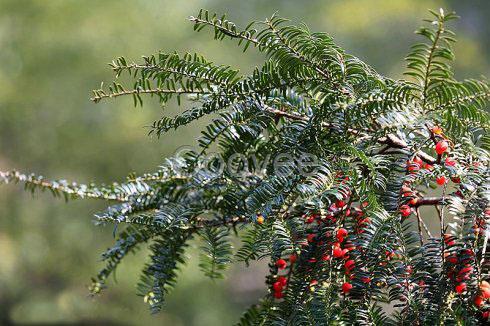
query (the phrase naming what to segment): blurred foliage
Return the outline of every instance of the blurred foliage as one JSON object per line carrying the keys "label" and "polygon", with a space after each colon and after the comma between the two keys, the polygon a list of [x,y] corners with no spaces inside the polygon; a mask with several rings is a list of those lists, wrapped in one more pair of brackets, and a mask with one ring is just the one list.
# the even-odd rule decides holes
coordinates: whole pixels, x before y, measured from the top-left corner
{"label": "blurred foliage", "polygon": [[[413,31],[428,8],[446,7],[464,17],[454,29],[458,32],[456,77],[489,75],[490,30],[486,18],[490,13],[490,1],[380,0],[228,1],[220,0],[160,1],[114,0],[98,1],[52,0],[48,1],[2,0],[0,4],[0,163],[1,170],[16,169],[40,173],[51,178],[61,177],[86,182],[94,180],[104,182],[123,179],[129,171],[145,172],[154,169],[164,157],[181,145],[192,143],[199,126],[194,125],[157,139],[148,137],[146,125],[158,117],[160,109],[157,103],[147,103],[143,109],[133,107],[130,99],[93,105],[89,100],[90,90],[98,87],[101,80],[110,80],[111,73],[105,64],[122,55],[133,58],[160,50],[199,51],[211,60],[245,67],[254,65],[259,58],[251,52],[243,57],[246,61],[234,62],[239,49],[230,43],[217,44],[204,34],[195,34],[186,18],[202,7],[216,12],[227,12],[235,22],[244,23],[252,19],[260,20],[278,10],[282,16],[308,22],[311,29],[331,33],[342,47],[371,63],[383,74],[400,77],[403,67],[398,64],[408,51],[404,44],[414,43]],[[87,288],[90,278],[99,268],[97,254],[111,243],[112,230],[93,226],[89,215],[101,208],[100,204],[91,202],[72,202],[64,204],[44,194],[36,194],[34,201],[17,187],[1,187],[0,195],[0,325],[8,321],[58,323],[89,321],[93,322],[135,325],[228,325],[237,320],[242,310],[261,295],[266,268],[260,266],[231,270],[224,282],[213,283],[198,273],[197,254],[193,255],[181,276],[182,280],[168,299],[167,310],[156,316],[151,316],[140,298],[134,296],[134,285],[142,258],[138,255],[123,264],[117,272],[117,286],[113,286],[100,297],[89,298]]]}

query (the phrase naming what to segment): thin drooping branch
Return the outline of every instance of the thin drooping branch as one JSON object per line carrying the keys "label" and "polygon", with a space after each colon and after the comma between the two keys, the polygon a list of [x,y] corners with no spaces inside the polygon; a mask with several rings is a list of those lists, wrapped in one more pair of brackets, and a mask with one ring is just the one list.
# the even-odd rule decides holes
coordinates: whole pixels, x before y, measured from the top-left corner
{"label": "thin drooping branch", "polygon": [[417,207],[416,210],[417,217],[421,226],[422,226],[426,233],[429,238],[431,238],[433,237],[428,227],[425,223],[420,214],[419,207]]}
{"label": "thin drooping branch", "polygon": [[103,92],[102,90],[94,91],[94,95],[90,100],[96,103],[105,98],[113,98],[121,96],[133,95],[146,94],[160,95],[165,94],[172,95],[195,94],[203,95],[206,94],[215,94],[210,91],[191,90],[179,89],[178,90],[155,88],[156,89],[149,89],[137,88],[139,89],[125,90],[121,90],[117,92],[113,92],[107,93]]}
{"label": "thin drooping branch", "polygon": [[127,202],[129,199],[128,194],[122,191],[117,191],[118,184],[116,184],[109,188],[105,187],[95,187],[91,185],[79,184],[73,182],[69,184],[66,180],[52,181],[47,181],[41,176],[37,176],[33,174],[27,175],[14,171],[4,172],[0,171],[0,183],[23,182],[28,189],[40,188],[45,190],[49,190],[56,195],[64,195],[73,198],[87,198],[108,200],[112,200],[122,202]]}
{"label": "thin drooping branch", "polygon": [[198,18],[198,17],[191,16],[188,20],[196,24],[204,24],[212,27],[220,31],[224,34],[229,36],[232,38],[237,38],[245,40],[245,41],[253,43],[256,46],[260,46],[260,41],[255,38],[249,36],[249,32],[245,31],[242,32],[232,31],[220,25],[224,22],[223,21],[218,19],[214,22],[212,22]]}

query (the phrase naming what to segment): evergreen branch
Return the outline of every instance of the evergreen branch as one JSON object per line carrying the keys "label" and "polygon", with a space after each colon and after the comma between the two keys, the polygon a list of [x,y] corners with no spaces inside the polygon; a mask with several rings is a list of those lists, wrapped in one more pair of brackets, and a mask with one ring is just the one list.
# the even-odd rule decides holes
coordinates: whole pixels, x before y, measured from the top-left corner
{"label": "evergreen branch", "polygon": [[[128,63],[121,57],[113,61],[111,66],[117,78],[127,72],[134,85],[129,91],[115,81],[106,91],[95,89],[93,101],[129,95],[140,105],[144,95],[157,96],[162,106],[175,97],[179,106],[182,95],[191,95],[192,106],[172,117],[164,116],[153,123],[151,132],[161,133],[184,126],[207,115],[217,115],[204,129],[198,141],[201,150],[171,157],[155,172],[138,176],[131,174],[125,183],[109,186],[81,185],[12,172],[0,172],[0,183],[24,182],[28,190],[47,189],[66,198],[92,198],[121,201],[96,216],[98,223],[112,223],[126,228],[118,234],[115,245],[103,254],[106,265],[93,281],[92,290],[97,293],[104,287],[106,280],[128,253],[149,242],[150,260],[143,271],[138,291],[154,312],[159,311],[167,294],[175,284],[179,266],[183,264],[188,241],[198,234],[204,240],[200,255],[201,270],[212,278],[220,278],[232,255],[231,232],[243,243],[235,258],[246,263],[266,257],[271,258],[270,273],[266,278],[267,296],[243,316],[241,324],[303,325],[358,324],[419,324],[458,323],[477,324],[483,320],[490,289],[484,288],[488,263],[486,245],[490,212],[488,175],[490,140],[488,136],[488,82],[474,80],[456,81],[451,70],[453,34],[444,24],[456,15],[441,10],[429,21],[436,29],[423,27],[417,31],[429,41],[414,45],[407,59],[408,72],[419,84],[384,77],[358,58],[346,53],[325,33],[311,33],[305,25],[284,25],[287,20],[274,15],[261,24],[260,30],[253,29],[251,24],[242,30],[225,18],[200,10],[198,17],[191,17],[195,30],[212,27],[215,39],[233,38],[246,50],[251,44],[266,55],[265,63],[247,76],[238,76],[238,70],[215,64],[196,54],[157,54],[144,58],[142,63]],[[439,213],[440,237],[433,238],[424,220],[422,207],[433,206]],[[427,197],[427,189],[436,185],[443,186],[443,197]],[[417,219],[418,238],[408,217],[414,213]],[[205,156],[215,146],[219,155]],[[393,311],[384,309],[381,302],[393,305]]]}
{"label": "evergreen branch", "polygon": [[223,19],[217,19],[216,14],[210,19],[204,19],[201,17],[206,16],[206,18],[209,14],[208,11],[201,10],[198,17],[190,16],[189,20],[195,24],[195,29],[201,29],[201,26],[212,26],[215,30],[220,32],[224,35],[228,36],[232,38],[239,38],[258,46],[260,42],[255,38],[251,36],[250,31],[245,30],[240,32],[236,30],[236,25],[227,21]]}
{"label": "evergreen branch", "polygon": [[473,102],[479,100],[488,100],[490,97],[490,88],[485,91],[465,96],[455,98],[446,103],[441,104],[428,111],[435,111],[446,110],[446,109],[460,105],[464,105],[464,104]]}
{"label": "evergreen branch", "polygon": [[201,248],[202,252],[200,256],[200,262],[199,266],[206,276],[210,277],[212,279],[219,279],[223,278],[223,272],[231,261],[232,246],[228,239],[228,228],[204,228],[199,234],[205,243]]}
{"label": "evergreen branch", "polygon": [[444,27],[443,22],[443,15],[441,12],[441,16],[438,16],[437,25],[437,30],[430,49],[427,55],[427,61],[425,67],[425,71],[422,88],[422,106],[425,110],[427,101],[428,94],[427,93],[429,88],[430,82],[430,73],[432,66],[432,62],[434,58],[434,54],[436,49],[442,32]]}
{"label": "evergreen branch", "polygon": [[275,36],[278,41],[292,54],[301,61],[306,63],[311,66],[314,70],[326,79],[331,81],[332,77],[328,72],[323,70],[323,69],[303,55],[297,50],[292,46],[288,42],[275,27],[273,23],[273,19],[266,19],[265,23]]}
{"label": "evergreen branch", "polygon": [[58,196],[63,195],[66,200],[71,199],[79,199],[87,198],[109,200],[113,200],[122,202],[126,202],[133,193],[136,193],[137,189],[125,189],[120,185],[114,184],[109,188],[103,186],[101,187],[97,187],[92,184],[88,185],[73,183],[69,183],[65,180],[51,181],[46,180],[41,176],[37,176],[33,174],[28,175],[22,174],[16,171],[12,171],[4,172],[0,171],[0,182],[8,184],[12,182],[17,183],[24,183],[27,190],[33,191],[38,188],[45,190],[50,190],[54,196]]}
{"label": "evergreen branch", "polygon": [[127,90],[123,90],[106,93],[102,90],[94,90],[94,95],[90,100],[96,103],[103,99],[108,98],[114,98],[122,96],[131,95],[149,94],[151,95],[174,94],[178,95],[189,94],[201,95],[206,94],[212,94],[212,91],[197,90],[193,90],[175,89],[177,90],[156,88],[154,89],[142,89],[138,88],[138,89]]}

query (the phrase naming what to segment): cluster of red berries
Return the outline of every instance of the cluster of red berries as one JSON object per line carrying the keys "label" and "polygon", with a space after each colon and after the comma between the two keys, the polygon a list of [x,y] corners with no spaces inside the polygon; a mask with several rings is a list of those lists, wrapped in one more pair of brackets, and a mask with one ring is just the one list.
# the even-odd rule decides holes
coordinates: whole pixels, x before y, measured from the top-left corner
{"label": "cluster of red berries", "polygon": [[412,213],[412,209],[409,205],[403,204],[405,205],[401,205],[399,210],[402,216],[404,217],[408,217]]}
{"label": "cluster of red berries", "polygon": [[[443,154],[448,152],[449,147],[449,143],[442,135],[442,129],[436,126],[432,130],[433,136],[441,139],[436,142],[434,149],[438,155],[440,160]],[[420,157],[416,156],[411,161],[407,161],[407,171],[411,174],[417,174],[420,170],[425,169],[429,171],[433,170],[432,164],[424,163]],[[437,176],[435,180],[437,185],[442,186],[448,183],[448,178],[442,174]],[[456,161],[448,156],[444,162],[444,166],[448,168],[452,168],[456,166]],[[455,183],[460,183],[460,178],[456,175],[452,175],[451,180]],[[405,212],[401,212],[407,214],[406,216],[410,215],[408,211],[405,206]]]}
{"label": "cluster of red berries", "polygon": [[418,200],[414,191],[410,188],[410,184],[407,180],[402,188],[401,193],[402,191],[401,196],[404,198],[409,198],[409,200],[404,204],[399,207],[399,211],[400,213],[403,217],[407,217],[411,215],[412,213],[412,207],[417,205]]}
{"label": "cluster of red berries", "polygon": [[415,156],[412,160],[407,161],[407,171],[411,173],[411,174],[415,174],[416,173],[422,169],[428,170],[429,171],[433,169],[433,166],[429,164],[423,162],[421,158],[417,156]]}
{"label": "cluster of red berries", "polygon": [[[287,285],[287,278],[284,276],[277,276],[277,278],[275,281],[272,285],[273,294],[276,299],[280,299],[284,297],[284,291]],[[275,262],[275,266],[276,266],[278,270],[284,270],[286,269],[288,265],[287,261],[281,258]],[[291,254],[289,257],[290,271],[292,270],[293,266],[297,260],[297,258],[298,258],[296,254]]]}
{"label": "cluster of red berries", "polygon": [[[450,280],[452,280],[455,284],[454,291],[460,295],[467,292],[467,285],[465,281],[471,280],[474,270],[472,264],[474,261],[474,252],[470,249],[462,249],[458,251],[450,250],[456,246],[456,237],[445,233],[444,237],[444,241],[447,248],[444,255],[446,260],[449,265],[447,274]],[[490,284],[486,281],[482,281],[479,286],[479,293],[475,296],[473,301],[476,307],[481,307],[486,300],[490,299]]]}
{"label": "cluster of red berries", "polygon": [[[301,255],[308,255],[303,262],[314,263],[318,260],[327,261],[339,268],[343,265],[344,278],[345,282],[341,285],[342,294],[349,294],[353,288],[353,280],[357,277],[365,284],[371,283],[370,275],[365,271],[361,261],[356,259],[356,250],[363,250],[355,246],[349,233],[356,235],[364,232],[365,227],[370,223],[369,218],[364,216],[363,208],[369,204],[364,202],[358,207],[354,207],[349,189],[344,186],[350,179],[338,173],[338,175],[344,196],[331,204],[326,211],[310,213],[303,215],[307,230],[306,239],[302,238],[300,243],[303,247]],[[475,253],[470,249],[461,248],[456,245],[456,238],[447,234],[444,238],[445,246],[444,255],[448,278],[454,287],[454,291],[466,299],[472,299],[476,308],[481,308],[485,302],[490,299],[490,284],[483,280],[479,285],[479,289],[476,295],[468,294],[468,285],[474,277]],[[446,154],[444,159],[441,163],[442,156],[449,150],[449,142],[442,136],[442,129],[437,127],[433,132],[439,140],[435,145],[435,151],[438,155],[438,164],[448,170],[435,178],[436,183],[441,186],[446,185],[449,179],[446,175],[454,174],[457,163],[455,159]],[[289,274],[273,276],[272,291],[274,298],[279,299],[283,298],[293,266],[298,258],[297,254],[292,254],[289,258],[276,260],[275,265],[279,271],[289,268]],[[410,216],[419,204],[421,194],[412,185],[413,181],[405,181],[401,194],[405,199],[399,209],[399,213],[404,217]],[[407,170],[411,175],[415,175],[424,168],[429,172],[435,170],[433,166],[423,162],[420,157],[416,156],[411,161],[407,162]],[[386,249],[386,259],[381,259],[380,266],[386,266],[391,259],[402,260],[402,255]],[[474,229],[476,234],[484,233],[486,221],[484,217],[478,217],[475,222]],[[412,265],[406,265],[403,272],[407,279],[404,286],[411,288],[416,285],[408,281],[409,276],[414,272]],[[314,291],[319,282],[313,278],[309,283],[310,290]],[[482,311],[483,319],[489,319],[490,311]],[[450,178],[455,184],[460,182],[459,177],[454,175]],[[381,287],[387,284],[383,281],[378,281],[375,286]],[[425,282],[421,279],[417,285],[424,288]],[[463,188],[454,194],[462,197]],[[478,170],[479,166],[477,161],[471,165]],[[262,224],[264,220],[257,216],[257,223]],[[307,265],[306,270],[312,270],[314,265]],[[488,219],[490,212],[490,207],[485,213]],[[348,218],[355,222],[343,223]],[[462,162],[460,167],[466,167]],[[348,230],[342,226],[347,225]],[[320,253],[316,248],[321,248]]]}
{"label": "cluster of red berries", "polygon": [[[348,237],[348,232],[345,228],[341,228],[336,231],[336,241],[333,245],[332,252],[333,257],[340,259],[344,259],[344,271],[346,276],[351,280],[355,277],[353,272],[356,266],[356,263],[349,253],[357,248],[351,243],[344,240]],[[370,223],[370,219],[364,215],[362,208],[368,207],[368,202],[363,202],[360,207],[347,207],[345,211],[345,217],[352,217],[356,222],[354,231],[359,234],[364,232],[364,228]],[[354,286],[349,281],[342,284],[342,291],[344,294],[348,294]],[[361,279],[363,283],[371,283],[371,278],[364,275]]]}
{"label": "cluster of red berries", "polygon": [[[337,241],[333,245],[332,255],[338,259],[345,259],[344,266],[344,270],[346,275],[352,280],[354,276],[351,273],[355,267],[356,264],[354,260],[349,257],[349,252],[356,248],[350,243],[344,243],[345,239],[348,235],[348,231],[344,228],[337,229],[336,236]],[[353,286],[350,282],[345,282],[342,286],[342,292],[347,295],[351,290]],[[344,248],[341,246],[344,245]]]}
{"label": "cluster of red berries", "polygon": [[[326,243],[331,244],[331,247],[327,244],[327,248],[331,248],[330,252],[324,252],[320,256],[321,261],[330,261],[332,258],[344,260],[344,267],[346,275],[351,279],[353,278],[352,272],[356,265],[354,260],[349,257],[349,252],[356,248],[353,243],[347,240],[349,233],[345,228],[338,228],[335,232],[333,241],[327,239],[332,239],[332,234],[330,230],[325,233],[325,238],[321,235],[322,225],[334,226],[340,216],[341,218],[350,217],[357,218],[357,227],[361,228],[370,222],[369,218],[363,216],[364,214],[360,208],[351,208],[349,200],[350,193],[346,193],[344,197],[331,204],[327,212],[320,214],[315,213],[303,215],[304,223],[308,225],[315,223],[319,227],[310,227],[305,241],[300,243],[304,247],[316,246],[325,248]],[[275,297],[279,299],[283,297],[283,290],[286,286],[284,278],[278,279],[273,283],[272,289]],[[288,266],[287,260],[281,258],[276,261],[275,266],[280,270],[286,269]],[[342,284],[342,292],[347,295],[351,290],[353,286],[349,281]],[[289,257],[290,269],[298,258],[295,254]],[[309,284],[311,290],[313,291],[318,283],[314,278]],[[311,257],[306,260],[309,263],[317,263],[317,257]],[[367,203],[361,205],[366,208]],[[309,249],[304,252],[310,252]]]}
{"label": "cluster of red berries", "polygon": [[284,297],[284,295],[283,291],[285,288],[287,284],[287,280],[285,276],[278,276],[277,279],[277,281],[273,283],[273,294],[276,299],[280,299]]}
{"label": "cluster of red berries", "polygon": [[[337,221],[337,217],[339,213],[343,212],[344,216],[351,216],[351,211],[346,202],[342,200],[339,200],[330,206],[328,214],[323,216],[316,214],[306,215],[304,220],[306,224],[310,224],[316,221],[318,225],[323,222],[333,224]],[[332,247],[332,255],[336,258],[340,258],[344,256],[348,251],[355,248],[352,246],[346,246],[350,249],[341,249],[341,243],[343,243],[348,234],[346,229],[340,228],[336,233],[336,240]],[[315,242],[319,245],[324,245],[323,241],[316,241],[317,234],[313,233],[309,233],[306,237],[307,239],[307,243],[303,243],[304,247],[308,245]],[[325,254],[321,257],[323,261],[330,260],[331,256],[329,254]],[[327,238],[331,237],[331,232],[326,233]],[[313,258],[309,262],[314,262],[317,260]]]}
{"label": "cluster of red berries", "polygon": [[[411,174],[415,174],[419,171],[423,169],[430,171],[433,170],[433,166],[429,164],[425,163],[416,155],[413,160],[407,162],[407,171],[411,173]],[[439,175],[436,179],[436,183],[441,186],[445,185],[449,179],[444,175]],[[448,157],[444,161],[446,167],[455,167],[456,161]],[[461,179],[457,176],[452,176],[451,179],[454,183],[459,183]]]}
{"label": "cluster of red berries", "polygon": [[[440,159],[441,156],[448,151],[449,147],[449,145],[448,141],[444,138],[443,138],[437,142],[434,148]],[[447,167],[455,167],[457,162],[449,157],[446,157],[444,164]],[[447,182],[447,178],[443,175],[441,175],[436,178],[436,183],[441,186],[445,185]],[[442,133],[442,129],[438,127],[434,127],[432,130],[435,135],[439,135],[439,137]],[[460,182],[460,178],[458,176],[454,176],[450,178],[454,183],[458,183]]]}

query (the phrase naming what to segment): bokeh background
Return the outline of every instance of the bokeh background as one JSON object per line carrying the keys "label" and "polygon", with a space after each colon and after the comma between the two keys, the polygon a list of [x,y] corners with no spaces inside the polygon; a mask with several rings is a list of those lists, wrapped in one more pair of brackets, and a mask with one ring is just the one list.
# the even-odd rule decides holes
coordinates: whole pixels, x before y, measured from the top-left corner
{"label": "bokeh background", "polygon": [[[110,182],[124,179],[128,172],[151,172],[162,160],[180,145],[194,143],[200,126],[196,124],[158,139],[148,137],[146,126],[162,113],[157,103],[147,102],[144,108],[133,108],[130,98],[93,105],[89,100],[91,90],[99,87],[101,81],[111,81],[112,74],[106,63],[121,55],[134,60],[160,50],[200,52],[215,62],[238,66],[247,73],[263,58],[252,50],[242,55],[233,42],[215,42],[210,32],[195,33],[186,18],[204,8],[221,13],[225,12],[242,27],[251,20],[261,20],[277,11],[283,16],[308,23],[312,30],[329,32],[343,48],[371,64],[382,73],[400,78],[404,68],[403,59],[409,47],[417,38],[413,32],[427,14],[427,8],[456,10],[462,19],[453,25],[458,35],[456,72],[459,77],[490,75],[490,49],[490,1],[382,0],[248,0],[244,1],[206,0],[83,0],[0,0],[0,170],[16,169],[39,173],[51,178],[61,177],[82,182]],[[176,289],[168,298],[165,311],[153,317],[141,298],[135,295],[135,285],[145,257],[144,250],[126,261],[116,273],[116,279],[100,297],[88,298],[87,284],[101,266],[100,253],[112,243],[112,227],[94,227],[91,215],[104,207],[104,202],[63,202],[43,193],[25,194],[19,185],[0,187],[0,325],[17,324],[190,325],[228,325],[238,320],[243,309],[263,294],[264,265],[260,264],[246,268],[240,265],[230,270],[225,281],[213,282],[203,277],[197,267],[196,248],[189,252],[189,265],[183,269]]]}

